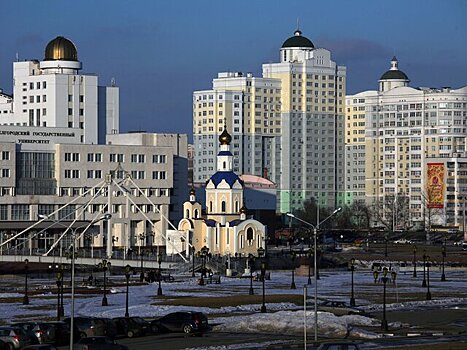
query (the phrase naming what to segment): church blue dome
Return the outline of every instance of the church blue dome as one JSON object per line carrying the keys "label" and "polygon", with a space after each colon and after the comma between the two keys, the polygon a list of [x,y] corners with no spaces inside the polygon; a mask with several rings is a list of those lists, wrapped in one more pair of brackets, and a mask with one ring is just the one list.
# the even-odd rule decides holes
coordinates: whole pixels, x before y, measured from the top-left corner
{"label": "church blue dome", "polygon": [[225,180],[230,187],[231,189],[237,180],[243,186],[243,182],[240,178],[235,172],[231,171],[219,171],[214,174],[211,177],[207,182],[212,181],[215,187],[216,187],[223,181],[221,180]]}

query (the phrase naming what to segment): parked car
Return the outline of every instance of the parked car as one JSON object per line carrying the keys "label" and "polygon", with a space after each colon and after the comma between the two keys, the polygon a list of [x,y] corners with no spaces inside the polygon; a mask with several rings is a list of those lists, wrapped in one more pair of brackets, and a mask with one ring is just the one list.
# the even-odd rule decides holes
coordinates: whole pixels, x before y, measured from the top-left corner
{"label": "parked car", "polygon": [[117,328],[115,323],[113,319],[107,318],[97,318],[104,323],[105,331],[104,330],[104,335],[112,339],[115,339],[117,336]]}
{"label": "parked car", "polygon": [[159,332],[182,332],[187,334],[195,332],[200,332],[208,330],[208,319],[206,315],[200,312],[194,312],[190,311],[188,312],[176,312],[168,314],[162,317],[156,319],[151,322],[151,327]]}
{"label": "parked car", "polygon": [[146,335],[151,333],[152,331],[151,323],[148,321],[147,321],[141,317],[130,317],[130,319],[131,319],[142,327],[143,333],[143,335]]}
{"label": "parked car", "polygon": [[359,350],[361,349],[357,344],[349,342],[328,342],[320,345],[317,349],[318,350]]}
{"label": "parked car", "polygon": [[116,325],[117,335],[118,336],[128,337],[129,338],[143,336],[145,333],[143,329],[143,326],[131,318],[122,317],[118,317],[113,319],[114,324]]}
{"label": "parked car", "polygon": [[[105,336],[106,328],[105,322],[100,319],[91,317],[74,317],[74,339],[82,338],[92,336]],[[70,318],[65,318],[64,321],[70,327]]]}
{"label": "parked car", "polygon": [[2,340],[0,340],[0,350],[9,350],[6,343]]}
{"label": "parked car", "polygon": [[116,343],[116,342],[108,337],[102,336],[94,336],[92,337],[86,337],[82,338],[74,345],[73,349],[76,350],[128,350],[128,347],[124,345]]}
{"label": "parked car", "polygon": [[52,344],[59,346],[68,344],[70,333],[69,327],[65,322],[23,322],[15,323],[14,325],[22,328],[33,335],[38,342],[32,342],[32,344],[38,344],[36,343],[45,344],[43,343]]}
{"label": "parked car", "polygon": [[7,350],[13,350],[20,349],[26,346],[31,344],[30,335],[28,335],[26,331],[20,327],[2,326],[0,329],[0,339],[7,344]]}
{"label": "parked car", "polygon": [[395,244],[411,244],[414,243],[410,240],[408,240],[404,238],[400,238],[400,239],[394,241]]}
{"label": "parked car", "polygon": [[58,350],[54,345],[50,344],[36,344],[34,345],[30,345],[23,348],[20,350]]}

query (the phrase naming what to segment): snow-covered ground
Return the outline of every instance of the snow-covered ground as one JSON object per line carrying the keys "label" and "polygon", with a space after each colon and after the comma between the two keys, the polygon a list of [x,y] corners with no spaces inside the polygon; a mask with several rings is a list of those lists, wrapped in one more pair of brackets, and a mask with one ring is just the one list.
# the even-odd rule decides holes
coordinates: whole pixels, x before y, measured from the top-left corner
{"label": "snow-covered ground", "polygon": [[[147,317],[154,317],[178,310],[193,310],[188,306],[173,306],[164,304],[165,298],[186,296],[204,298],[206,306],[195,309],[211,315],[210,323],[215,325],[213,331],[246,332],[276,332],[302,333],[305,320],[302,308],[290,302],[276,303],[268,303],[268,295],[277,294],[304,295],[303,287],[307,282],[308,276],[295,276],[296,290],[290,289],[291,275],[289,271],[272,271],[270,280],[266,281],[266,301],[268,313],[264,314],[259,313],[260,304],[248,304],[237,306],[209,307],[209,298],[214,297],[238,295],[247,295],[250,282],[248,278],[222,278],[222,283],[203,286],[197,285],[197,279],[186,276],[175,276],[176,282],[162,284],[164,299],[156,298],[157,283],[138,286],[130,286],[129,301],[129,314]],[[426,288],[421,288],[422,272],[417,279],[412,277],[412,273],[398,274],[396,284],[387,283],[388,310],[413,309],[423,306],[442,306],[467,304],[467,271],[463,270],[447,272],[447,282],[440,282],[440,271],[430,271],[430,284],[433,301],[411,301],[397,302],[400,295],[410,293],[424,295]],[[0,320],[11,321],[26,317],[32,319],[39,319],[43,317],[53,317],[56,313],[56,296],[49,291],[55,281],[34,279],[30,280],[30,287],[42,292],[30,296],[30,305],[8,302],[7,298],[19,298],[23,296],[22,289],[15,293],[4,286],[22,284],[22,278],[15,276],[3,276],[0,282],[3,289],[9,292],[0,293]],[[318,325],[320,334],[337,337],[351,336],[366,338],[378,337],[379,321],[368,317],[358,315],[338,316],[328,312],[318,312]],[[122,316],[125,312],[125,287],[113,287],[108,297],[109,306],[101,307],[102,294],[77,295],[75,299],[75,315],[111,317]],[[325,299],[349,302],[350,294],[350,271],[321,271],[318,287],[318,296],[320,300]],[[379,311],[383,305],[368,300],[382,294],[382,285],[374,283],[371,270],[356,270],[355,277],[355,296],[358,304],[365,311]],[[307,330],[313,333],[314,314],[312,310],[314,289],[312,284],[308,289],[309,300],[306,315]],[[65,314],[70,315],[70,300],[68,296],[65,300]],[[261,294],[261,283],[254,281],[255,294]],[[437,298],[437,294],[452,295],[452,298]],[[112,276],[112,279],[124,281],[123,276]],[[230,317],[214,317],[214,314],[226,314]],[[51,297],[44,300],[41,295]],[[375,326],[375,332],[370,331]]]}

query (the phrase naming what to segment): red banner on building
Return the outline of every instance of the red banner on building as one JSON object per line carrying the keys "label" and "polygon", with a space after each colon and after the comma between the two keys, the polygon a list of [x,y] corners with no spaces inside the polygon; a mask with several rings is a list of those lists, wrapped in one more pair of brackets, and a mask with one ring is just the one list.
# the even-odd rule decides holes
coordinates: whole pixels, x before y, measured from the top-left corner
{"label": "red banner on building", "polygon": [[444,208],[444,187],[445,189],[444,180],[444,163],[427,163],[427,180],[428,208]]}

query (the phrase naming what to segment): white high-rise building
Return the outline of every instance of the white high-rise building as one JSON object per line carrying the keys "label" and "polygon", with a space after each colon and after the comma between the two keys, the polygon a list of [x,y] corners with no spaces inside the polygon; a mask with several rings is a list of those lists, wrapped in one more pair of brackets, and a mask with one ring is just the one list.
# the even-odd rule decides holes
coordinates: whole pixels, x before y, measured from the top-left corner
{"label": "white high-rise building", "polygon": [[[214,81],[213,90],[194,92],[194,124],[195,162],[194,167],[195,181],[205,181],[214,168],[217,146],[215,141],[223,129],[223,120],[227,120],[229,129],[233,130],[234,171],[266,177],[275,182],[278,189],[277,211],[284,213],[302,207],[304,201],[317,197],[321,205],[335,207],[344,200],[344,113],[346,69],[332,61],[330,51],[317,47],[297,29],[292,37],[285,41],[280,50],[280,62],[263,64],[263,78],[255,78],[250,75],[220,74],[218,79]],[[231,102],[214,100],[214,96],[220,95],[225,101],[227,88],[232,80],[237,87],[232,94]],[[211,110],[204,110],[205,106]]]}
{"label": "white high-rise building", "polygon": [[[467,193],[467,172],[463,171],[467,154],[467,87],[457,89],[445,88],[413,88],[408,86],[409,80],[406,74],[399,69],[396,57],[391,60],[391,68],[380,77],[378,91],[367,91],[347,96],[346,115],[346,157],[347,165],[346,188],[349,201],[366,199],[367,203],[375,208],[375,226],[384,222],[395,229],[405,229],[411,227],[426,227],[433,224],[447,225],[460,227]],[[428,173],[431,164],[442,164],[446,185],[440,193],[443,205],[434,211]],[[361,138],[364,131],[365,139]]]}

